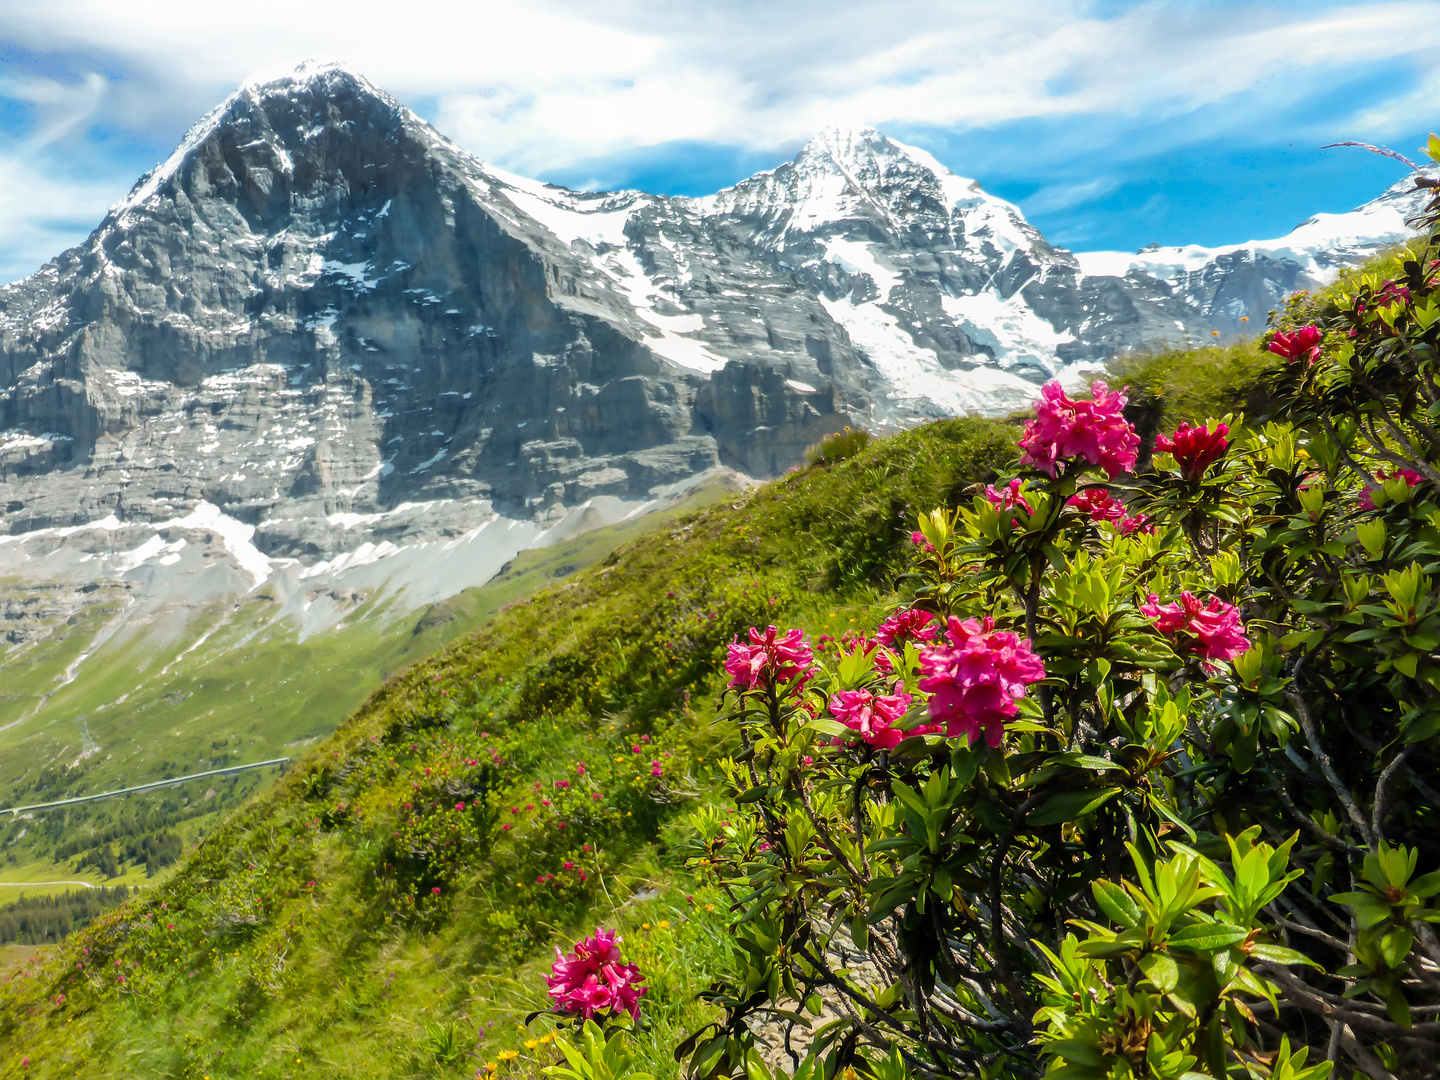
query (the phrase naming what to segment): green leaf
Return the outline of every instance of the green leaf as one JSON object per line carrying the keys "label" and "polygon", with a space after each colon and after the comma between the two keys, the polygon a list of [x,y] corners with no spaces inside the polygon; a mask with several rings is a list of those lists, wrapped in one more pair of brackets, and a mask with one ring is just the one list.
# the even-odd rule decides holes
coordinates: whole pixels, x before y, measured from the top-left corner
{"label": "green leaf", "polygon": [[1434,871],[1417,878],[1410,882],[1407,887],[1409,892],[1421,899],[1427,899],[1440,892],[1440,871]]}
{"label": "green leaf", "polygon": [[1257,943],[1251,948],[1251,956],[1257,959],[1279,964],[1288,965],[1302,964],[1323,970],[1319,964],[1302,953],[1294,949],[1273,944]]}
{"label": "green leaf", "polygon": [[825,717],[818,717],[806,723],[806,727],[820,734],[827,736],[853,740],[856,736],[856,731],[832,719]]}
{"label": "green leaf", "polygon": [[1381,954],[1390,969],[1398,969],[1408,955],[1413,944],[1413,933],[1406,927],[1397,927],[1387,932],[1381,940],[1380,947]]}
{"label": "green leaf", "polygon": [[1081,1064],[1097,1068],[1102,1068],[1106,1062],[1097,1045],[1073,1039],[1049,1041],[1041,1045],[1044,1051]]}
{"label": "green leaf", "polygon": [[1197,951],[1212,951],[1233,945],[1245,939],[1249,934],[1245,929],[1228,924],[1219,923],[1215,924],[1198,923],[1182,928],[1170,936],[1168,942],[1170,948]]}
{"label": "green leaf", "polygon": [[1408,1029],[1412,1026],[1411,1013],[1408,1002],[1401,988],[1397,985],[1386,998],[1387,1012],[1391,1020],[1403,1028]]}
{"label": "green leaf", "polygon": [[1168,994],[1177,987],[1179,979],[1179,969],[1174,959],[1164,953],[1149,953],[1138,959],[1138,965],[1152,984],[1162,993]]}
{"label": "green leaf", "polygon": [[1143,918],[1143,913],[1140,907],[1121,886],[1104,879],[1092,882],[1091,889],[1097,904],[1106,915],[1115,923],[1127,928],[1133,928],[1139,926]]}
{"label": "green leaf", "polygon": [[1123,790],[1117,786],[1097,790],[1088,788],[1060,793],[1047,800],[1027,815],[1026,822],[1033,826],[1051,825],[1074,820],[1094,811],[1118,795]]}

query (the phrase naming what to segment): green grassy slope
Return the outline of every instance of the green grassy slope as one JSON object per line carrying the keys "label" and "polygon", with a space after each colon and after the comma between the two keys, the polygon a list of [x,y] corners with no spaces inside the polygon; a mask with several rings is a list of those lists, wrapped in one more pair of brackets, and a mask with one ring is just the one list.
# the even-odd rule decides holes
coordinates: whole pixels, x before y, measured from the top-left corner
{"label": "green grassy slope", "polygon": [[680,872],[678,810],[707,797],[724,734],[711,726],[725,642],[751,624],[800,622],[822,634],[870,624],[886,604],[917,510],[955,499],[1013,458],[1014,427],[979,420],[943,422],[875,444],[851,461],[798,473],[724,505],[680,519],[524,600],[386,683],[329,739],[278,784],[212,830],[175,875],[0,987],[0,1075],[71,1075],[80,1064],[113,1077],[351,1075],[469,1075],[487,1059],[504,1075],[529,1074],[548,1054],[518,1024],[526,1011],[543,1005],[548,947],[597,922],[620,926],[652,984],[643,1043],[649,1069],[668,1076],[675,1033],[701,1019],[693,994],[725,966],[724,911]]}
{"label": "green grassy slope", "polygon": [[[83,622],[0,670],[0,680],[13,712],[18,701],[29,711],[42,693],[51,693],[37,716],[0,732],[0,808],[83,794],[229,765],[288,756],[299,758],[351,713],[383,679],[494,617],[504,606],[593,564],[620,545],[689,511],[734,496],[733,484],[718,480],[698,487],[673,508],[642,516],[518,555],[494,580],[424,609],[394,611],[384,597],[359,605],[340,625],[302,640],[293,624],[276,620],[277,602],[266,590],[201,613],[178,634],[165,624],[146,624],[129,633],[117,633],[85,659],[73,682],[58,687],[64,669],[86,650],[123,601],[123,587],[115,586],[116,599],[87,610]],[[59,838],[106,830],[116,821],[116,803],[99,803],[54,814],[28,826],[0,818],[0,881],[104,880],[54,857]],[[80,720],[102,750],[82,760]],[[240,794],[250,794],[273,777],[268,771],[243,780]],[[194,825],[198,834],[219,819],[216,811]],[[123,881],[142,885],[144,872],[132,870]],[[212,785],[199,783],[192,797],[200,801]],[[128,798],[126,803],[167,798],[162,795]],[[235,790],[229,781],[219,793]]]}

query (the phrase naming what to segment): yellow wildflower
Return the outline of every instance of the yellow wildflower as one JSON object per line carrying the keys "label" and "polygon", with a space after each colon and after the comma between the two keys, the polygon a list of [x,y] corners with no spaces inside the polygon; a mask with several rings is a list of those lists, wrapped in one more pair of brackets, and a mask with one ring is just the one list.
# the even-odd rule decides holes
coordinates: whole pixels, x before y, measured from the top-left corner
{"label": "yellow wildflower", "polygon": [[512,1050],[506,1050],[499,1052],[498,1057],[503,1062],[508,1062],[514,1059],[518,1056],[518,1051]]}

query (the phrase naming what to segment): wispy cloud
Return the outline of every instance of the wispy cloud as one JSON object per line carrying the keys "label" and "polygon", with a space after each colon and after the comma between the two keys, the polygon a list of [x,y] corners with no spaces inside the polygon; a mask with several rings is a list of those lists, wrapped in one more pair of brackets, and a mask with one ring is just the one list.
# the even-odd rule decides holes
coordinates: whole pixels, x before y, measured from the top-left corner
{"label": "wispy cloud", "polygon": [[[96,124],[161,157],[190,121],[257,68],[283,70],[309,56],[341,58],[404,100],[422,103],[440,129],[480,156],[525,174],[603,173],[597,164],[650,147],[686,142],[734,148],[738,155],[782,152],[830,123],[957,134],[1067,118],[1076,144],[1098,131],[1109,140],[1116,160],[1203,138],[1254,139],[1273,116],[1368,65],[1424,75],[1440,67],[1440,4],[1423,0],[1338,5],[1230,2],[1091,3],[1084,0],[698,0],[436,0],[398,12],[390,0],[252,0],[241,19],[232,8],[175,0],[118,5],[106,0],[49,0],[0,6],[0,37],[36,59],[35,69],[0,79],[0,97],[22,103],[33,121],[24,135],[0,136],[0,168],[40,175],[103,174],[106,149],[88,134]],[[1350,138],[1414,128],[1435,98],[1428,80],[1364,108],[1347,107]],[[1040,182],[1030,204],[1059,211],[1102,195],[1113,179],[1093,174],[1070,183]],[[0,248],[15,248],[9,237],[36,227],[23,208],[0,211]],[[114,198],[134,179],[117,164],[107,182]],[[1063,138],[1036,159],[1061,154]],[[65,68],[64,78],[45,73],[46,64]]]}

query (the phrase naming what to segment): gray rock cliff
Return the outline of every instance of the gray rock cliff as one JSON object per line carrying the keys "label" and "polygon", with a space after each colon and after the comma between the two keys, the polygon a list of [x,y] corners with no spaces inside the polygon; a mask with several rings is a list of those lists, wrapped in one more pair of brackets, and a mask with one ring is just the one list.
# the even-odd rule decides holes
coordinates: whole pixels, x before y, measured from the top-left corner
{"label": "gray rock cliff", "polygon": [[1303,265],[1276,249],[1168,249],[1142,256],[1076,255],[1050,246],[1013,206],[878,131],[823,131],[790,162],[704,199],[566,191],[482,164],[357,74],[337,65],[306,65],[287,78],[243,87],[196,125],[173,154],[114,207],[87,241],[0,293],[0,534],[18,567],[96,527],[145,551],[180,527],[212,529],[245,577],[260,580],[294,562],[297,574],[472,535],[500,520],[518,544],[600,498],[618,513],[720,468],[771,476],[799,461],[806,446],[849,423],[884,430],[929,416],[1023,408],[1051,375],[1072,379],[1116,350],[1199,339],[1292,286],[1373,248],[1323,244],[1344,230],[1322,221]]}

